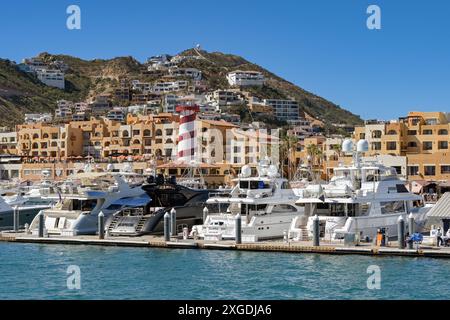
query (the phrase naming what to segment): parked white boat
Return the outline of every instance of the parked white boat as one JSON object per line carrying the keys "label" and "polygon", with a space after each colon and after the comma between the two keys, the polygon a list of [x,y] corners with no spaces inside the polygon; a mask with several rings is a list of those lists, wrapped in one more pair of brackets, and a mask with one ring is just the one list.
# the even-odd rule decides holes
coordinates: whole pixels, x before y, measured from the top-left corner
{"label": "parked white boat", "polygon": [[[398,178],[395,168],[385,166],[376,162],[362,162],[358,153],[366,151],[367,143],[364,139],[358,142],[357,149],[354,153],[352,165],[334,168],[334,176],[328,184],[322,184],[309,185],[302,191],[297,204],[304,207],[305,215],[294,219],[289,230],[289,238],[304,240],[312,236],[314,216],[318,214],[321,237],[329,239],[342,239],[347,234],[356,234],[361,239],[368,237],[372,240],[376,235],[378,230],[382,228],[386,230],[389,237],[397,237],[397,221],[401,215],[408,222],[407,215],[412,214],[415,220],[415,231],[420,232],[425,225],[427,212],[432,205],[424,205],[423,197],[409,192],[405,186],[406,182]],[[344,152],[352,152],[353,146],[347,141],[343,147]]]}
{"label": "parked white boat", "polygon": [[236,185],[231,191],[212,194],[206,203],[209,209],[208,215],[203,225],[193,226],[191,234],[195,233],[201,238],[208,240],[235,239],[235,219],[238,214],[242,216],[242,241],[253,241],[283,237],[283,233],[288,231],[291,222],[294,217],[303,214],[303,208],[294,204],[298,198],[291,189],[288,189],[288,179],[281,178],[275,165],[270,165],[269,160],[263,160],[257,168],[258,175],[251,177],[251,170],[249,166],[244,166],[239,178],[235,179]]}
{"label": "parked white boat", "polygon": [[[73,182],[60,187],[52,193],[44,197],[44,198],[57,200],[57,204],[52,208],[43,210],[45,228],[49,234],[54,234],[64,236],[94,234],[97,232],[98,220],[98,215],[101,211],[105,215],[105,219],[115,212],[127,206],[135,206],[144,205],[150,200],[141,187],[141,183],[134,183],[127,181],[129,177],[134,177],[137,175],[131,173],[117,172],[88,172],[78,174],[72,177]],[[33,221],[30,227],[33,234],[38,232],[39,217],[37,216]]]}

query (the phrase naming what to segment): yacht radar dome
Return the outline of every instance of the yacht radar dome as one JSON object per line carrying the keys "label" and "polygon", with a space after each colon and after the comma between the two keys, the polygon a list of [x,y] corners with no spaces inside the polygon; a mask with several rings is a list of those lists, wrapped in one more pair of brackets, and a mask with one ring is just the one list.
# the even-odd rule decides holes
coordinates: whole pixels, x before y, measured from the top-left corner
{"label": "yacht radar dome", "polygon": [[369,145],[367,140],[362,139],[358,141],[357,146],[357,152],[367,152],[369,149]]}
{"label": "yacht radar dome", "polygon": [[251,169],[248,165],[244,165],[241,170],[241,176],[245,178],[250,177],[251,175]]}
{"label": "yacht radar dome", "polygon": [[351,153],[353,150],[353,143],[351,139],[345,139],[342,144],[342,152],[347,153]]}
{"label": "yacht radar dome", "polygon": [[272,178],[278,176],[278,170],[277,166],[272,164],[273,165],[270,165],[267,171],[267,175]]}

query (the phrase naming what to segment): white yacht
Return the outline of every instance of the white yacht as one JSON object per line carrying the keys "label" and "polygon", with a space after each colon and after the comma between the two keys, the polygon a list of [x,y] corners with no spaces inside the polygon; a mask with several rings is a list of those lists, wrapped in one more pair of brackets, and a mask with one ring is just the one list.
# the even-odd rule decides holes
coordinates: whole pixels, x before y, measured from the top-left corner
{"label": "white yacht", "polygon": [[199,237],[208,240],[235,239],[235,221],[236,215],[240,214],[242,221],[242,241],[251,242],[260,240],[280,238],[287,232],[293,218],[303,213],[303,208],[294,204],[298,198],[291,189],[288,189],[288,179],[281,178],[275,165],[270,165],[270,161],[264,159],[257,168],[258,174],[252,177],[250,167],[246,165],[242,167],[242,172],[235,181],[236,185],[231,191],[212,194],[207,201],[208,215],[203,225],[193,227],[191,234],[197,233]]}
{"label": "white yacht", "polygon": [[23,228],[27,224],[29,225],[40,210],[47,209],[51,207],[54,203],[54,201],[50,199],[43,199],[42,196],[41,191],[51,187],[52,183],[45,174],[39,184],[23,186],[18,182],[14,183],[12,180],[9,188],[2,188],[0,200],[0,230],[10,230],[13,228],[14,220],[14,210],[18,210],[18,227]]}
{"label": "white yacht", "polygon": [[407,223],[407,218],[411,213],[415,219],[415,231],[420,232],[426,223],[426,213],[432,206],[424,205],[423,198],[408,191],[405,185],[406,181],[400,180],[394,168],[385,166],[376,162],[360,161],[360,152],[367,152],[368,146],[367,140],[360,140],[354,153],[351,139],[343,142],[343,151],[348,153],[353,152],[353,165],[334,168],[334,176],[328,184],[311,184],[301,191],[297,205],[303,206],[306,215],[294,218],[289,231],[289,237],[299,240],[305,240],[312,235],[314,215],[318,215],[321,237],[332,240],[343,239],[346,234],[354,234],[361,239],[366,238],[373,239],[376,235],[378,229],[384,228],[389,237],[397,237],[397,221],[401,215]]}
{"label": "white yacht", "polygon": [[[130,207],[144,205],[150,200],[141,186],[142,181],[136,183],[129,180],[136,177],[136,174],[121,172],[86,172],[74,175],[70,181],[53,192],[43,197],[45,198],[58,200],[54,207],[41,211],[44,216],[45,228],[48,234],[67,236],[95,234],[97,231],[98,219],[98,215],[101,211],[105,216],[105,220],[112,214],[125,207]],[[38,215],[31,224],[30,229],[33,234],[37,233],[39,219]]]}

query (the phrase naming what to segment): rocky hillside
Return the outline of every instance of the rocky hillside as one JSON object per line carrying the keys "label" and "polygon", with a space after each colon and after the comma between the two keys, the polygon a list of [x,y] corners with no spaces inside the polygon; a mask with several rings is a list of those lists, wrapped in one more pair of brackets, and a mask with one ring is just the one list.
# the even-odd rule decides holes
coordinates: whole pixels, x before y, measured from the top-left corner
{"label": "rocky hillside", "polygon": [[204,78],[207,80],[210,87],[229,87],[225,77],[228,72],[235,70],[250,70],[262,72],[268,80],[265,86],[261,88],[252,88],[248,91],[261,98],[292,98],[298,101],[302,111],[315,118],[321,120],[326,123],[339,123],[353,125],[362,123],[362,119],[358,116],[325,99],[303,89],[281,78],[267,70],[238,56],[229,54],[225,54],[218,52],[208,53],[205,51],[199,51],[195,49],[189,49],[180,54],[183,55],[200,55],[205,59],[193,60],[185,60],[180,66],[193,67],[202,70]]}
{"label": "rocky hillside", "polygon": [[[66,73],[66,89],[62,90],[45,86],[34,76],[21,71],[10,61],[0,59],[0,111],[3,115],[0,119],[0,126],[10,126],[22,122],[24,113],[43,112],[52,112],[56,106],[56,100],[61,99],[80,101],[99,94],[111,92],[114,87],[118,85],[118,78],[126,75],[129,79],[152,80],[140,73],[146,67],[132,57],[120,57],[108,60],[97,59],[89,61],[66,55],[54,55],[43,53],[38,56],[46,62],[59,60],[65,62],[69,68]],[[268,81],[262,88],[253,88],[249,89],[253,95],[263,98],[293,98],[298,101],[303,112],[326,123],[343,123],[352,125],[362,123],[360,117],[349,112],[329,101],[305,90],[279,77],[265,69],[238,56],[215,52],[211,53],[194,49],[183,51],[180,55],[200,56],[200,59],[186,59],[180,63],[179,67],[193,67],[201,70],[210,90],[229,87],[225,77],[227,72],[238,69],[259,71],[264,73]]]}

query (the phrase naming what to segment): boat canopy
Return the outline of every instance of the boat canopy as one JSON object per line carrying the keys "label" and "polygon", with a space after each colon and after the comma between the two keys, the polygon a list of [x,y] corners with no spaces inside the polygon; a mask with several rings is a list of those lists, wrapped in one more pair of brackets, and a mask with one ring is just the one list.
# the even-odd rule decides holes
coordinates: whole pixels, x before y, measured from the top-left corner
{"label": "boat canopy", "polygon": [[127,207],[139,207],[147,205],[151,200],[151,199],[147,194],[143,194],[137,197],[129,197],[121,198],[116,200],[111,204],[115,205],[119,205]]}

